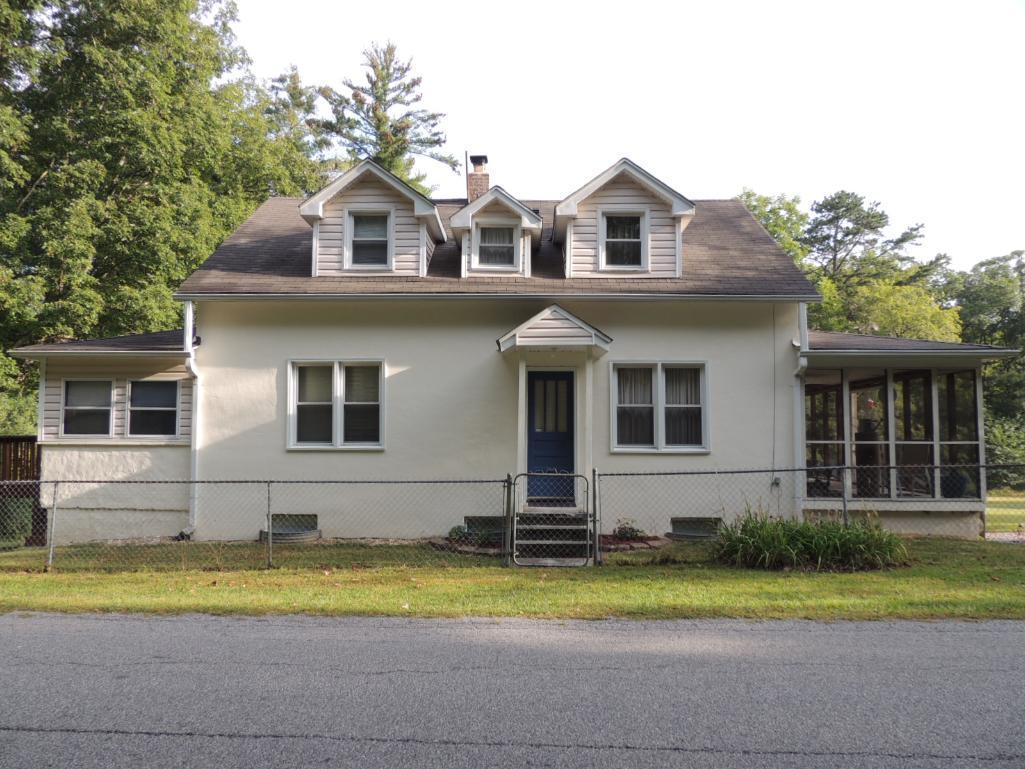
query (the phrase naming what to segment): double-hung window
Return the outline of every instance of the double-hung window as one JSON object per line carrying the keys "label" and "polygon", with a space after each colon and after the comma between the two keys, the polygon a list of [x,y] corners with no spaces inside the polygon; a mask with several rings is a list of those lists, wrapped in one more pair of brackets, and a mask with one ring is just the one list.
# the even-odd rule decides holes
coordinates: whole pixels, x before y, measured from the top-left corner
{"label": "double-hung window", "polygon": [[142,380],[129,382],[129,399],[128,432],[130,436],[175,436],[178,431],[178,381],[163,381]]}
{"label": "double-hung window", "polygon": [[290,365],[291,403],[290,446],[298,448],[383,448],[382,411],[383,364],[379,362],[338,362],[296,362]]}
{"label": "double-hung window", "polygon": [[515,267],[515,249],[514,238],[515,228],[511,226],[481,226],[479,230],[478,265],[486,267]]}
{"label": "double-hung window", "polygon": [[391,238],[390,212],[368,211],[349,211],[349,220],[351,235],[349,241],[350,265],[356,268],[382,268],[386,269],[390,266]]}
{"label": "double-hung window", "polygon": [[62,428],[62,435],[88,435],[109,436],[112,432],[112,380],[69,380],[64,382]]}
{"label": "double-hung window", "polygon": [[601,267],[607,269],[643,269],[647,264],[646,224],[646,215],[642,213],[612,211],[602,211],[599,216]]}
{"label": "double-hung window", "polygon": [[613,364],[613,447],[620,450],[679,451],[704,451],[707,447],[704,366],[691,364],[658,363],[645,365],[625,364]]}

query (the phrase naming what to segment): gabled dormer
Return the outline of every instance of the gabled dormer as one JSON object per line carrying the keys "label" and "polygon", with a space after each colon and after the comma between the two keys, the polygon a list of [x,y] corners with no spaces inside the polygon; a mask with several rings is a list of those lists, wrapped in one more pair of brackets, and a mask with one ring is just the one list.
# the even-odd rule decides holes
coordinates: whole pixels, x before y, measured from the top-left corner
{"label": "gabled dormer", "polygon": [[555,240],[563,246],[566,277],[633,277],[676,278],[682,276],[682,239],[684,230],[694,216],[695,207],[692,202],[627,158],[623,158],[556,205],[555,212]]}
{"label": "gabled dormer", "polygon": [[460,273],[463,278],[472,275],[511,275],[530,276],[532,251],[539,245],[542,229],[542,217],[499,186],[488,187],[488,176],[486,172],[487,156],[475,155],[470,158],[474,170],[467,175],[467,188],[468,204],[451,216],[449,224],[460,245],[461,264]]}
{"label": "gabled dormer", "polygon": [[300,214],[313,228],[311,267],[313,276],[378,275],[425,276],[427,269],[428,256],[435,243],[445,242],[446,237],[437,208],[432,201],[372,161],[364,160],[336,178],[300,205]]}

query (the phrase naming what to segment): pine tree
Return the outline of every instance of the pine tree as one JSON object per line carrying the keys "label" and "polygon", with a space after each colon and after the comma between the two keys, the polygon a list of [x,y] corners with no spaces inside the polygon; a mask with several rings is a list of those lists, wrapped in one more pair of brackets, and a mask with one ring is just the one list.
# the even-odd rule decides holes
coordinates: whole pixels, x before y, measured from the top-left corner
{"label": "pine tree", "polygon": [[322,122],[322,129],[334,138],[352,160],[369,158],[426,194],[430,190],[423,184],[426,174],[414,172],[415,157],[423,157],[437,161],[456,171],[460,165],[456,158],[441,151],[447,138],[439,126],[444,114],[423,109],[418,106],[422,99],[420,77],[411,75],[412,63],[398,58],[396,46],[390,42],[384,45],[375,44],[364,52],[365,86],[348,79],[343,81],[348,93],[339,92],[329,87],[320,88],[320,93],[330,106],[333,118]]}

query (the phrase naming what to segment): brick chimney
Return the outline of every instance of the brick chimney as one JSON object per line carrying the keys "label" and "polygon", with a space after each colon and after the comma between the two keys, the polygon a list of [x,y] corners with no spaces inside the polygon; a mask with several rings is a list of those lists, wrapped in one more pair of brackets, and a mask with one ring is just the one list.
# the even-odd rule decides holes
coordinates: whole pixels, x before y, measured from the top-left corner
{"label": "brick chimney", "polygon": [[487,192],[490,186],[489,181],[489,176],[486,170],[488,159],[487,155],[474,155],[469,158],[472,167],[472,171],[467,173],[466,178],[468,202],[472,202]]}

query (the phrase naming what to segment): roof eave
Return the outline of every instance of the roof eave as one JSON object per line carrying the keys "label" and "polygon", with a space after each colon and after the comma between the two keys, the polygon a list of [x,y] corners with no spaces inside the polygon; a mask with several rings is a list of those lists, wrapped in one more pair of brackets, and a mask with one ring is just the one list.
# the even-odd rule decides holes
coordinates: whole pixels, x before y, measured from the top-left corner
{"label": "roof eave", "polygon": [[202,301],[281,300],[285,301],[306,300],[344,300],[445,299],[486,299],[541,300],[561,299],[574,300],[624,300],[722,301],[790,303],[795,302],[815,303],[821,301],[821,296],[802,294],[710,294],[657,292],[649,293],[601,293],[537,292],[525,293],[461,292],[421,292],[339,293],[251,292],[180,292],[173,295],[174,299],[181,301]]}
{"label": "roof eave", "polygon": [[182,350],[132,350],[128,351],[122,350],[33,350],[22,348],[16,348],[7,353],[13,357],[31,360],[54,357],[115,357],[166,358],[189,357],[189,352]]}

